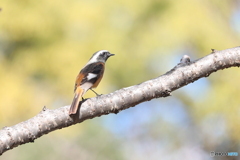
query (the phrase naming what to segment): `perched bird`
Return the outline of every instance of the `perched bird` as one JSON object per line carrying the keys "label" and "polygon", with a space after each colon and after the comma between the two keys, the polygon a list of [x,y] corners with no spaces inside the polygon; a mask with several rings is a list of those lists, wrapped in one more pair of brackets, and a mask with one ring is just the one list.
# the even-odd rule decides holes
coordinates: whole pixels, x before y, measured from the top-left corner
{"label": "perched bird", "polygon": [[91,88],[96,88],[100,82],[103,76],[105,68],[105,63],[109,57],[114,55],[115,54],[111,54],[109,51],[105,50],[101,50],[97,52],[93,54],[93,55],[88,62],[82,69],[79,73],[76,79],[75,84],[74,92],[74,97],[69,111],[69,115],[76,114],[76,113],[78,109],[80,98],[82,98],[85,93],[90,89],[91,90],[98,96],[98,94]]}

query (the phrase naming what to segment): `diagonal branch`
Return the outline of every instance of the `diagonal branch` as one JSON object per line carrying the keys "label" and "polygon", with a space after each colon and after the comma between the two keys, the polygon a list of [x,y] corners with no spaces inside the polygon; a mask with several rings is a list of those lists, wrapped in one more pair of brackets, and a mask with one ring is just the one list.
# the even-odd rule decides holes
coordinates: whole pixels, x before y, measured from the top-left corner
{"label": "diagonal branch", "polygon": [[207,77],[212,73],[225,68],[240,66],[240,47],[233,48],[220,51],[213,50],[212,53],[200,59],[191,62],[188,56],[184,56],[179,64],[165,74],[157,78],[129,87],[121,89],[109,94],[85,100],[81,105],[80,111],[74,116],[70,118],[68,114],[69,106],[65,106],[57,109],[51,110],[45,108],[36,116],[24,122],[22,122],[11,127],[4,127],[0,132],[0,155],[6,151],[25,143],[32,142],[43,135],[58,129],[70,126],[74,124],[82,122],[85,120],[111,113],[117,113],[122,110],[132,107],[142,102],[156,98],[169,96],[171,92],[177,89],[195,81],[203,77]]}

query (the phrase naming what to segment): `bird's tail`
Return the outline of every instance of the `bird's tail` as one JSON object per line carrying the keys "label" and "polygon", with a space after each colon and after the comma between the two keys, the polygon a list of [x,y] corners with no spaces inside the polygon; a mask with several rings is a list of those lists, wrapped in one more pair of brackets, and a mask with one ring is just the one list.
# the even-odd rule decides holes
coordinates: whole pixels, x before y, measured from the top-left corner
{"label": "bird's tail", "polygon": [[79,102],[80,99],[83,95],[84,91],[80,86],[78,87],[77,87],[75,92],[73,100],[69,111],[69,115],[76,114],[77,110],[78,110]]}

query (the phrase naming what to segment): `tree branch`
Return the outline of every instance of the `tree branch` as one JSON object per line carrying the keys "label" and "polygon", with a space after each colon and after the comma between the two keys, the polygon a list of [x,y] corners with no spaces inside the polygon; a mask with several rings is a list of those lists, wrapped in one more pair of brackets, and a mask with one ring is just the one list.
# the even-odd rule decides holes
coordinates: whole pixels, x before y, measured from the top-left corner
{"label": "tree branch", "polygon": [[231,67],[240,66],[240,47],[238,47],[220,51],[212,50],[212,53],[202,58],[192,62],[188,56],[183,56],[180,63],[167,73],[157,78],[144,82],[140,84],[118,90],[112,93],[89,99],[86,99],[81,105],[79,112],[71,118],[68,114],[69,106],[65,106],[57,109],[51,110],[45,108],[36,116],[24,122],[22,122],[11,127],[4,127],[0,132],[0,154],[19,145],[31,142],[45,134],[46,134],[55,130],[70,126],[74,124],[83,122],[85,120],[111,113],[117,113],[122,110],[132,107],[142,102],[161,97],[166,97],[170,95],[172,91],[191,83],[203,77],[208,77],[210,74],[219,70]]}

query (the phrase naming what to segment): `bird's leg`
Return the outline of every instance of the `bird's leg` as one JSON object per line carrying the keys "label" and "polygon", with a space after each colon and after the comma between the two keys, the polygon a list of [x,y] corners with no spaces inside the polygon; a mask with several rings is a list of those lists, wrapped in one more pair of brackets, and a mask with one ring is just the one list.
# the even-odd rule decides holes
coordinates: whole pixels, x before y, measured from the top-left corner
{"label": "bird's leg", "polygon": [[100,95],[94,91],[94,90],[90,88],[90,90],[94,92],[96,95],[96,96],[100,96],[101,94]]}

